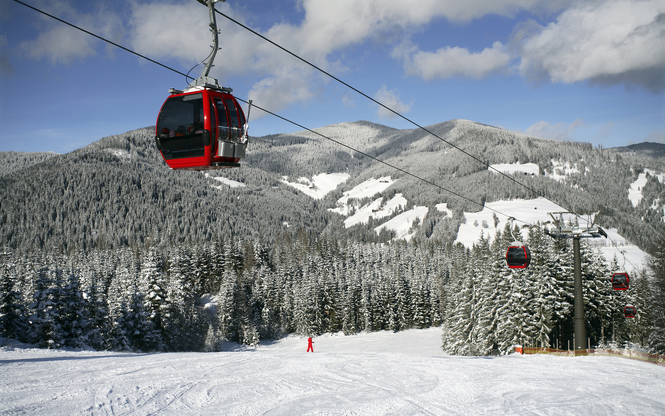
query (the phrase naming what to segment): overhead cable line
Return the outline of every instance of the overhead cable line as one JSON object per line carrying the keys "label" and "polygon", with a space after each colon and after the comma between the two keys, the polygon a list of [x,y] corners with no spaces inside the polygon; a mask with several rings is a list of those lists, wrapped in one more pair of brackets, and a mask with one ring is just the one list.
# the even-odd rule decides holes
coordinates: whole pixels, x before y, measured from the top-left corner
{"label": "overhead cable line", "polygon": [[[249,27],[216,9],[216,13],[259,37],[269,43],[311,67],[322,73],[352,90],[413,125],[475,160],[526,189],[536,196],[540,196],[553,203],[558,205],[534,189],[492,166],[487,162],[468,152],[451,142],[446,140],[438,135],[407,117],[387,106],[344,81],[287,49]],[[523,222],[525,221],[516,219],[516,221]],[[574,214],[578,217],[580,215]]]}
{"label": "overhead cable line", "polygon": [[[357,153],[376,161],[405,174],[442,190],[474,204],[504,216],[508,217],[510,216],[497,210],[489,207],[480,202],[471,199],[461,194],[443,187],[431,181],[409,172],[401,168],[356,149],[337,140],[331,138],[277,114],[252,103],[252,106],[257,108],[273,116],[296,126],[333,142],[339,145],[347,148]],[[136,52],[79,27],[64,20],[42,11],[19,0],[14,1],[61,22],[92,36],[135,55],[154,63],[176,73],[187,77],[188,75],[169,66],[147,57]],[[236,97],[238,100],[247,104],[248,102],[240,98]]]}
{"label": "overhead cable line", "polygon": [[607,238],[618,252],[623,256],[624,262],[628,262],[633,268],[636,272],[642,274],[646,278],[646,274],[641,271],[627,258],[625,254],[625,250],[620,250],[617,244],[613,239],[608,236]]}
{"label": "overhead cable line", "polygon": [[149,61],[186,77],[186,78],[195,79],[186,74],[174,69],[167,66],[161,63],[136,52],[116,43],[106,39],[98,35],[73,24],[66,21],[41,10],[27,4],[19,0],[14,0],[14,1],[27,7],[42,14],[52,18],[58,21],[83,32],[94,37],[110,44],[126,51]]}
{"label": "overhead cable line", "polygon": [[[255,107],[275,117],[285,121],[314,134],[324,138],[366,157],[383,164],[389,167],[428,184],[436,187],[444,191],[454,195],[467,201],[487,209],[504,216],[508,217],[510,216],[506,214],[482,204],[454,191],[447,189],[431,181],[409,172],[383,160],[377,158],[334,139],[320,133],[270,111],[260,107],[252,102],[252,107]],[[248,102],[236,96],[236,99],[247,104]]]}
{"label": "overhead cable line", "polygon": [[387,106],[335,76],[303,58],[285,48],[259,33],[240,22],[221,12],[215,9],[218,14],[252,33],[311,67],[324,74],[373,102],[383,108],[431,135],[447,144],[491,169],[522,186],[531,192],[535,195],[539,195],[537,191],[516,179],[493,167],[487,162],[468,152],[424,127],[407,117]]}

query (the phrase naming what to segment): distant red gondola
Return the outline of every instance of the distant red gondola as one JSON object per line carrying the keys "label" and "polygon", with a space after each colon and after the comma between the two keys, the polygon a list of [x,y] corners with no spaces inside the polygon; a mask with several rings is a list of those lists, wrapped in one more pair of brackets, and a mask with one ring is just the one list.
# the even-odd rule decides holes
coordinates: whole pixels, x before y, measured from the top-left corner
{"label": "distant red gondola", "polygon": [[617,272],[612,275],[612,286],[614,290],[625,290],[629,289],[629,283],[630,279],[628,274],[625,272]]}
{"label": "distant red gondola", "polygon": [[525,246],[519,246],[515,245],[509,247],[506,253],[506,260],[509,268],[518,269],[522,268],[526,268],[529,266],[531,258],[530,250]]}
{"label": "distant red gondola", "polygon": [[624,308],[624,316],[627,318],[634,318],[636,314],[636,308],[633,306],[632,306],[629,305]]}

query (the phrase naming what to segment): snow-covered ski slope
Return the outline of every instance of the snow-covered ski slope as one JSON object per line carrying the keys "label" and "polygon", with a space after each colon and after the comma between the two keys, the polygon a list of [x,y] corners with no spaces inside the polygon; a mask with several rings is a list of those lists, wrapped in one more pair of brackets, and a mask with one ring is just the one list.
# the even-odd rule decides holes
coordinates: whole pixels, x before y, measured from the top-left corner
{"label": "snow-covered ski slope", "polygon": [[465,415],[488,414],[541,415],[665,415],[665,367],[616,357],[567,357],[514,355],[497,357],[446,357],[440,350],[440,328],[397,333],[381,332],[353,336],[327,335],[314,338],[315,353],[306,353],[307,339],[294,336],[253,349],[230,345],[230,351],[215,353],[181,353],[135,354],[107,352],[73,352],[31,349],[0,350],[0,414],[53,415],[306,415],[313,414],[336,415]]}
{"label": "snow-covered ski slope", "polygon": [[645,168],[644,172],[640,173],[637,180],[632,183],[628,192],[628,197],[634,207],[637,207],[643,197],[642,190],[647,183],[647,174],[651,175],[656,177],[660,183],[665,182],[665,174],[661,173],[659,174],[654,171]]}

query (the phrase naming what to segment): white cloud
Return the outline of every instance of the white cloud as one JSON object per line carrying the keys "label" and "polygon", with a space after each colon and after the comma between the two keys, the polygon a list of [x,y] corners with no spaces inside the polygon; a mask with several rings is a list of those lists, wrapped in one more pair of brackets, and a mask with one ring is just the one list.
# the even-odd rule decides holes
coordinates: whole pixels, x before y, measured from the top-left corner
{"label": "white cloud", "polygon": [[544,27],[533,24],[523,26],[514,34],[520,42],[522,58],[519,68],[521,75],[534,79],[546,79],[556,82],[571,83],[587,80],[594,83],[610,85],[616,84],[637,85],[655,92],[665,90],[665,3],[661,0],[612,0],[583,3],[563,12],[556,21]]}
{"label": "white cloud", "polygon": [[[46,28],[33,40],[25,41],[20,43],[19,50],[37,60],[48,59],[53,64],[69,64],[78,59],[82,59],[96,54],[95,46],[100,43],[97,39],[79,30],[63,24],[45,16],[40,16],[40,29]],[[116,37],[122,25],[118,16],[101,5],[96,5],[96,10],[92,13],[81,13],[65,1],[53,1],[49,2],[38,2],[37,6],[47,12],[63,19],[75,25],[107,38]]]}
{"label": "white cloud", "polygon": [[75,60],[84,58],[95,54],[95,50],[88,36],[68,26],[57,26],[46,32],[42,32],[37,39],[27,42],[21,43],[21,48],[32,57],[36,59],[46,58],[54,64],[59,63],[69,64]]}
{"label": "white cloud", "polygon": [[[211,35],[207,24],[208,20],[207,10],[203,6],[197,7],[197,3],[189,2],[181,4],[170,4],[156,3],[146,4],[134,3],[129,24],[129,38],[132,46],[138,53],[149,54],[156,59],[167,58],[175,58],[187,64],[192,65],[201,61],[210,53]],[[218,55],[222,55],[221,50]]]}
{"label": "white cloud", "polygon": [[[407,113],[410,109],[412,104],[406,104],[402,102],[394,91],[389,90],[384,86],[375,94],[374,99],[395,111],[402,114]],[[381,118],[393,118],[397,115],[383,107],[379,107],[376,114]]]}
{"label": "white cloud", "polygon": [[[378,39],[396,29],[411,31],[417,30],[434,19],[443,17],[453,21],[464,22],[490,14],[510,16],[522,10],[557,10],[570,0],[549,1],[539,0],[474,0],[463,2],[452,0],[421,0],[417,2],[398,0],[339,0],[332,2],[328,0],[299,0],[299,6],[304,13],[304,19],[297,25],[286,23],[275,24],[263,34],[271,40],[326,70],[337,69],[328,59],[332,53],[371,38]],[[315,96],[320,79],[308,74],[302,77],[306,65],[218,15],[218,25],[222,31],[221,50],[218,54],[211,75],[219,78],[231,75],[245,75],[249,72],[264,78],[253,86],[251,96],[259,103],[276,110],[293,103],[310,99]],[[207,26],[207,13],[205,7],[190,3],[165,4],[160,2],[144,3],[135,2],[130,21],[130,37],[134,48],[157,58],[172,57],[189,64],[201,61],[209,53],[210,36]],[[440,71],[471,71],[470,67],[480,63],[482,67],[473,72],[474,76],[482,76],[483,72],[498,69],[502,57],[499,45],[476,54],[467,53],[464,68],[443,69],[439,66]],[[242,11],[228,2],[215,4],[218,9],[243,22]]]}
{"label": "white cloud", "polygon": [[538,137],[560,141],[574,141],[575,139],[573,136],[575,130],[584,125],[583,121],[577,118],[573,123],[569,124],[562,122],[553,124],[545,121],[540,121],[534,124],[525,130],[525,134]]}
{"label": "white cloud", "polygon": [[606,138],[608,138],[611,134],[614,127],[614,123],[613,122],[609,122],[607,123],[601,127],[597,134],[594,136],[594,140],[598,140]]}
{"label": "white cloud", "polygon": [[[249,99],[253,100],[260,104],[263,108],[275,112],[279,111],[294,103],[306,101],[314,97],[316,87],[312,85],[311,78],[307,71],[293,71],[286,73],[281,73],[274,76],[264,78],[253,86],[249,94]],[[266,113],[259,112],[254,119],[259,118]]]}
{"label": "white cloud", "polygon": [[355,101],[346,94],[344,94],[342,98],[342,102],[345,107],[348,108],[354,108],[355,106]]}
{"label": "white cloud", "polygon": [[665,143],[665,129],[661,130],[656,130],[652,132],[646,137],[644,141],[647,142]]}
{"label": "white cloud", "polygon": [[466,48],[452,47],[444,47],[433,53],[421,51],[415,52],[397,48],[393,51],[393,58],[401,54],[406,72],[410,75],[417,76],[427,81],[444,78],[455,77],[483,78],[493,72],[506,70],[510,62],[510,56],[500,42],[495,42],[491,48],[485,48],[482,52],[472,53]]}

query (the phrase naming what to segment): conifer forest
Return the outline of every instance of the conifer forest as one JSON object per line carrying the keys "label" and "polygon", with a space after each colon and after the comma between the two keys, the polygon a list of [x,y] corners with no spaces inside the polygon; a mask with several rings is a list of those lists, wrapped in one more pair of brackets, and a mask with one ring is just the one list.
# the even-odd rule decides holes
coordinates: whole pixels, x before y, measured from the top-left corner
{"label": "conifer forest", "polygon": [[[0,182],[0,336],[49,348],[86,348],[121,351],[219,351],[227,340],[249,346],[290,334],[304,335],[442,327],[442,350],[457,355],[506,354],[515,344],[566,349],[573,345],[573,254],[571,241],[551,239],[538,223],[521,229],[508,224],[491,240],[482,235],[471,249],[454,242],[465,213],[479,208],[399,174],[368,159],[342,151],[305,133],[256,138],[248,150],[247,166],[223,173],[243,187],[222,187],[212,178],[197,172],[174,172],[165,167],[154,145],[152,129],[148,128],[106,138],[67,155],[4,153]],[[562,206],[603,211],[603,227],[612,227],[650,255],[647,266],[635,271],[629,291],[615,291],[608,282],[612,274],[623,267],[621,258],[608,263],[598,248],[581,240],[582,272],[587,337],[592,346],[636,347],[665,354],[665,246],[662,205],[665,201],[665,187],[653,172],[665,173],[664,159],[632,152],[600,149],[578,143],[554,143],[475,123],[454,121],[432,127],[440,134],[490,163],[534,163],[540,166],[541,176],[518,178]],[[401,131],[360,122],[322,128],[325,133],[349,141],[362,151],[418,173],[482,203],[528,197],[530,192],[460,157],[447,157],[448,149],[416,131]],[[388,199],[401,192],[409,203],[394,212],[393,217],[417,205],[430,207],[425,218],[413,223],[411,240],[397,239],[391,230],[374,231],[382,222],[375,219],[346,228],[334,209],[343,192],[367,179],[391,175],[397,181],[380,196]],[[285,179],[342,171],[350,174],[349,181],[321,199],[313,199],[284,184]],[[506,267],[506,249],[521,230],[532,254],[531,264],[525,270]],[[627,196],[631,182],[642,172],[648,173],[641,200],[633,207]],[[577,163],[577,172],[563,181],[546,177],[554,172],[553,161]],[[635,319],[624,318],[623,306],[634,305],[639,313]],[[445,201],[453,214],[446,216],[432,207]],[[372,199],[354,200],[356,209]]]}

